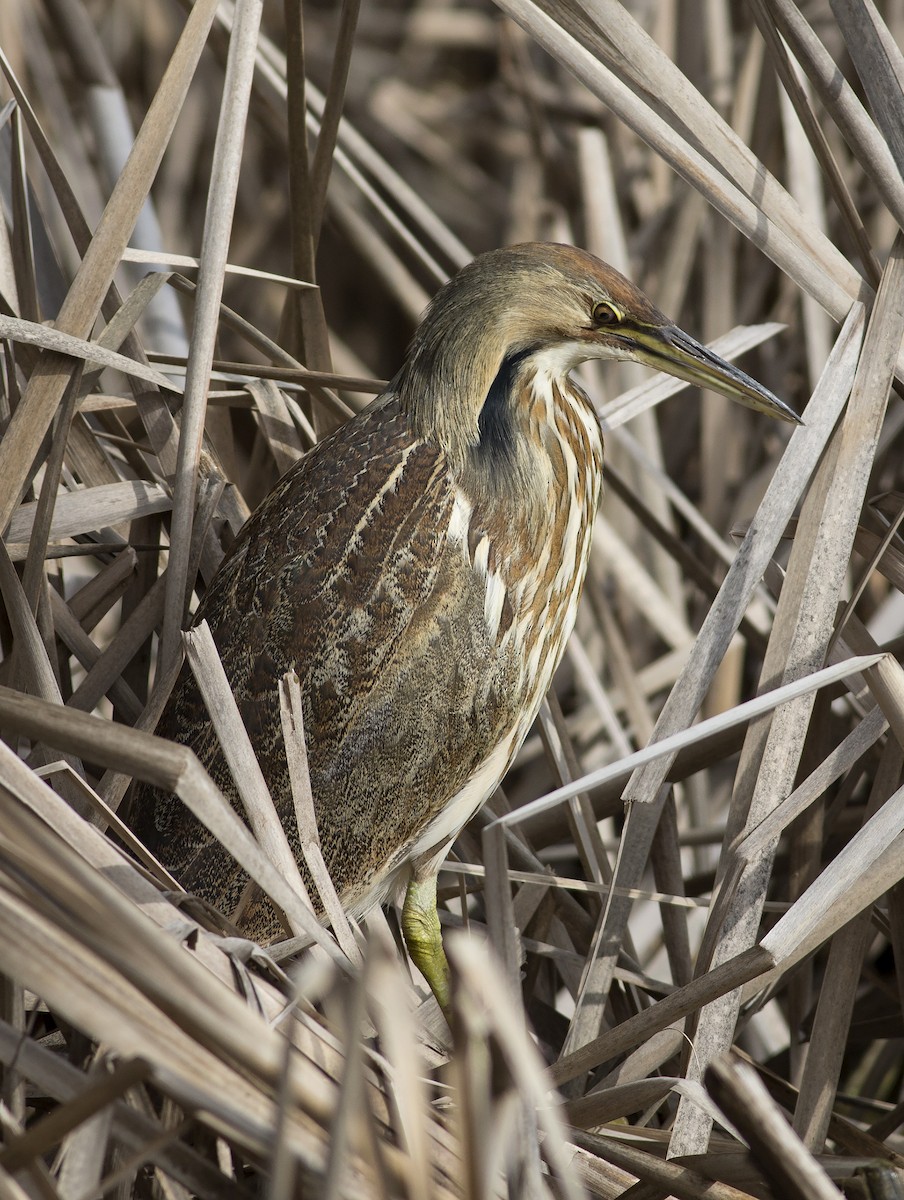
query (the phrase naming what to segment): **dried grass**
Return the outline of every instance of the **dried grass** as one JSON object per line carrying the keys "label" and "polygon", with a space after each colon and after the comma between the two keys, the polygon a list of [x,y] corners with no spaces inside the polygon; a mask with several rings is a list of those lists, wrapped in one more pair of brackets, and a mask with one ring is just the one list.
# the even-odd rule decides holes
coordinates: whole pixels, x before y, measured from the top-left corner
{"label": "dried grass", "polygon": [[[799,8],[787,0],[649,6],[594,0],[387,4],[265,8],[256,0],[18,2],[0,6],[0,527],[0,1081],[0,1193],[10,1197],[487,1197],[855,1197],[903,1186],[904,727],[901,417],[904,74],[897,5],[848,0]],[[606,425],[610,481],[577,630],[547,705],[502,789],[461,838],[439,888],[455,982],[452,1031],[406,970],[386,917],[317,927],[203,627],[188,652],[218,715],[250,813],[250,829],[235,816],[190,754],[151,735],[181,657],[180,627],[250,509],[314,439],[363,405],[400,363],[413,323],[433,289],[476,251],[525,237],[575,240],[623,268],[687,329],[705,335],[807,415],[791,436],[741,409],[633,371],[585,373]],[[279,905],[291,930],[318,943],[286,973],[181,890],[115,815],[133,776],[177,792]],[[325,906],[335,904],[311,815],[299,708],[288,676],[281,692],[302,845]]]}

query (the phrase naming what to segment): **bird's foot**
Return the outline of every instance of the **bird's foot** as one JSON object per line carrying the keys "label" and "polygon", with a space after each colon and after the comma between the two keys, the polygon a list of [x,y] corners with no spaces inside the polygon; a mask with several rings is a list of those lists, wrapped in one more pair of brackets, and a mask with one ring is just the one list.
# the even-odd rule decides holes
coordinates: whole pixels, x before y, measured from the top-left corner
{"label": "bird's foot", "polygon": [[436,904],[437,878],[435,874],[425,879],[412,878],[407,887],[401,918],[402,930],[409,955],[426,980],[444,1013],[448,1015],[450,1002],[450,978],[448,964],[444,950]]}

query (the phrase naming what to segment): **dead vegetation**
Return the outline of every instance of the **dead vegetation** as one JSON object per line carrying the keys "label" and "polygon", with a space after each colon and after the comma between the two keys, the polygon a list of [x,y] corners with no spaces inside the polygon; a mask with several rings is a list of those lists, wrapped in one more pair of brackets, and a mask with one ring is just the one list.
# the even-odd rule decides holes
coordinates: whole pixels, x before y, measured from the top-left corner
{"label": "dead vegetation", "polygon": [[[256,0],[8,0],[0,6],[0,367],[0,597],[0,1066],[0,1194],[4,1197],[483,1197],[899,1197],[904,1111],[904,761],[902,463],[904,140],[900,5],[851,0],[678,3],[486,1],[267,6]],[[585,602],[555,689],[504,788],[461,838],[441,882],[456,986],[452,1035],[402,963],[386,918],[330,932],[288,973],[222,932],[130,838],[115,812],[133,776],[177,791],[303,929],[311,921],[292,882],[223,803],[191,755],[150,735],[171,683],[184,619],[249,510],[317,435],[361,406],[400,363],[416,317],[437,285],[478,250],[536,237],[580,243],[624,270],[687,329],[715,343],[806,416],[792,433],[715,398],[624,369],[585,376],[607,424],[608,484]]]}

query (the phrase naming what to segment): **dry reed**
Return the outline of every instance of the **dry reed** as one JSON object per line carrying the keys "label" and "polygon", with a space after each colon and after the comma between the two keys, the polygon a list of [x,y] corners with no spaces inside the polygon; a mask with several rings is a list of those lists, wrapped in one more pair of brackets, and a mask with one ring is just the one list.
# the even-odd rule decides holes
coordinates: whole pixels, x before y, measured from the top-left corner
{"label": "dry reed", "polygon": [[[862,1197],[904,1195],[904,739],[902,473],[904,114],[901,6],[864,0],[677,3],[522,0],[263,6],[260,0],[18,0],[0,5],[0,648],[0,1195],[7,1197],[469,1197]],[[250,830],[230,811],[192,755],[151,735],[182,655],[181,627],[249,511],[315,438],[364,405],[399,364],[418,313],[440,282],[477,252],[507,241],[543,238],[581,243],[624,270],[684,326],[718,345],[806,415],[793,434],[719,400],[628,368],[585,373],[607,427],[608,487],[577,630],[538,723],[499,793],[459,839],[440,886],[455,986],[451,1032],[402,961],[389,917],[319,928],[203,626],[187,642],[254,814]],[[116,815],[132,777],[174,790],[217,834],[315,949],[282,967],[186,896]],[[336,905],[313,825],[297,699],[289,675],[280,690],[304,854],[327,909]]]}

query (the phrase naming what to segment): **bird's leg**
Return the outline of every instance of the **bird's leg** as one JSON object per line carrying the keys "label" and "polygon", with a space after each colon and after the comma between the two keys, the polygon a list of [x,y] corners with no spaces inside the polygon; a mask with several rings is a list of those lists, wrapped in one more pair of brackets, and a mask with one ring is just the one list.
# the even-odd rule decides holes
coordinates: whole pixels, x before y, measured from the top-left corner
{"label": "bird's leg", "polygon": [[448,963],[444,951],[436,903],[437,877],[435,872],[424,878],[412,877],[407,888],[401,916],[402,930],[409,955],[428,983],[443,1011],[448,1014],[450,999],[450,983]]}

